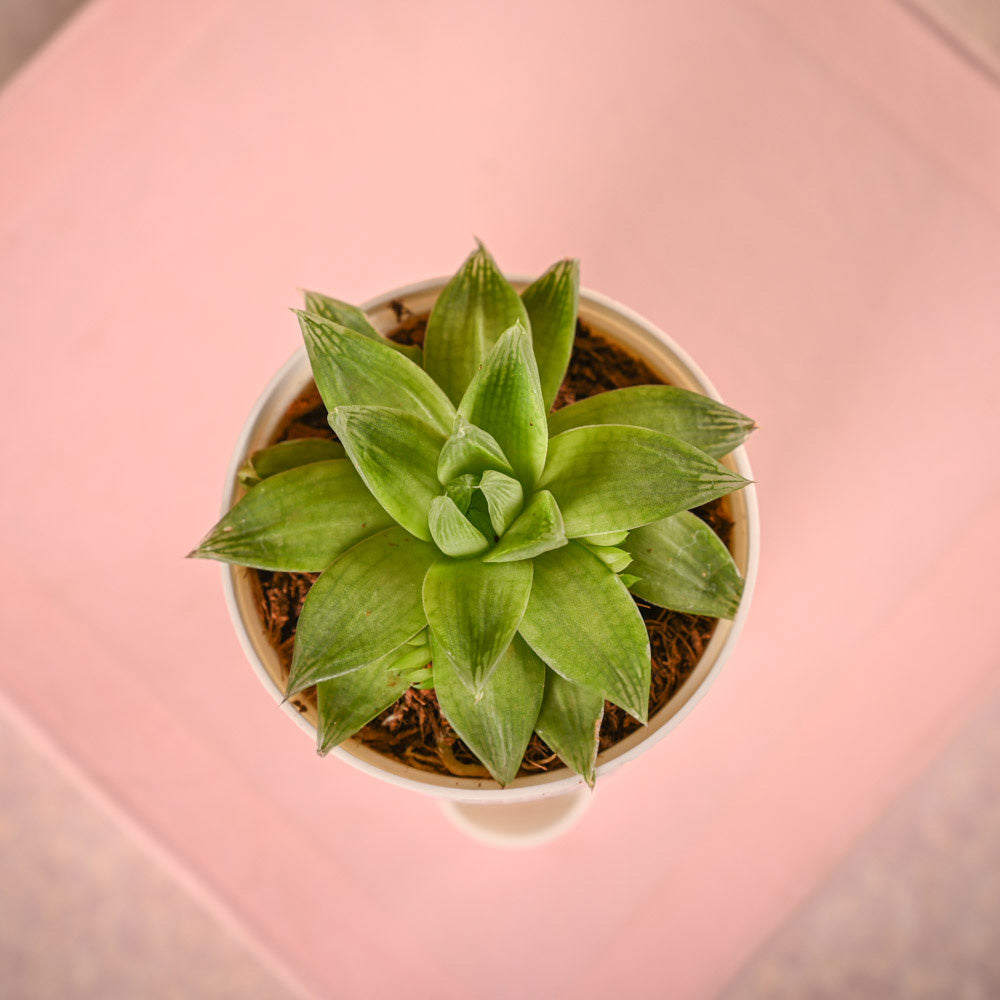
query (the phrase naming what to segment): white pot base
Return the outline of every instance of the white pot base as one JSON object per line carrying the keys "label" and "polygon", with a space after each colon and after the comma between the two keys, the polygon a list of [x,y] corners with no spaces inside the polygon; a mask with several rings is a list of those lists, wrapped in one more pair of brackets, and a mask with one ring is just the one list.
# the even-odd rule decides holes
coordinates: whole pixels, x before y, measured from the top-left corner
{"label": "white pot base", "polygon": [[589,788],[581,787],[570,792],[521,803],[494,805],[482,805],[451,801],[441,802],[441,809],[453,824],[473,839],[489,846],[511,849],[520,849],[534,847],[555,839],[575,825],[590,805],[594,794]]}

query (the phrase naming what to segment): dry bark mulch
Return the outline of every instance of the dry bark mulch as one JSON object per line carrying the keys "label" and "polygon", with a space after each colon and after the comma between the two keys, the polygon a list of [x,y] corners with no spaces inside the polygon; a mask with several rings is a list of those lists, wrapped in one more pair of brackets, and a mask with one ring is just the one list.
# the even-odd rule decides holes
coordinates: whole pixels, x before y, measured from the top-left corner
{"label": "dry bark mulch", "polygon": [[[422,770],[454,776],[489,777],[488,773],[444,718],[433,691],[409,688],[397,702],[365,727],[354,738],[373,749]],[[651,639],[652,677],[649,714],[651,719],[668,702],[697,664],[716,627],[716,619],[662,609],[635,598]],[[578,323],[574,347],[566,377],[554,403],[556,409],[600,392],[639,384],[664,383],[646,364]],[[257,571],[259,607],[268,635],[279,654],[286,677],[290,666],[296,625],[304,600],[317,574]],[[333,438],[318,391],[311,385],[290,408],[276,441],[305,437]],[[619,707],[606,701],[599,739],[602,752],[642,727]],[[519,774],[534,774],[564,768],[561,759],[535,734],[527,749]],[[400,343],[422,344],[426,320],[411,316],[400,302],[392,304],[400,326],[391,336]],[[728,545],[732,529],[724,498],[695,510]],[[314,687],[292,699],[301,712],[316,702]]]}

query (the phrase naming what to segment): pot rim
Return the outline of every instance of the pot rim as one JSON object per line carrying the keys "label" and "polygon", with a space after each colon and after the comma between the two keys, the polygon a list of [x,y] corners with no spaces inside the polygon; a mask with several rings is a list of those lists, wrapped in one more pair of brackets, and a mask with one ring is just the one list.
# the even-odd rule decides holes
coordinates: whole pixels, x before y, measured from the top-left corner
{"label": "pot rim", "polygon": [[[751,484],[732,496],[737,507],[744,506],[745,540],[744,592],[734,620],[719,620],[713,637],[694,670],[668,702],[650,719],[650,723],[598,756],[597,777],[602,777],[653,747],[683,720],[715,680],[744,626],[753,593],[759,560],[759,519],[755,485]],[[400,787],[406,787],[441,799],[478,804],[507,804],[567,793],[585,784],[583,778],[567,769],[519,778],[503,789],[491,778],[457,778],[425,772],[383,756],[351,739],[329,752],[366,773]],[[698,365],[672,338],[635,311],[598,292],[580,288],[580,311],[597,314],[584,322],[622,327],[620,333],[639,331],[630,346],[639,352],[638,340],[654,340],[665,355],[677,364],[696,390],[722,403],[721,396]],[[248,603],[241,591],[241,575],[250,572],[242,567],[222,564],[223,588],[237,637],[255,673],[283,710],[315,741],[316,729],[285,697],[261,658],[261,648],[270,648],[260,628],[256,644],[246,621]],[[238,472],[250,449],[251,442],[274,395],[303,370],[311,378],[305,347],[299,347],[269,382],[252,409],[238,437],[227,472],[221,513],[229,511],[238,492]],[[450,278],[431,278],[391,290],[367,301],[359,308],[370,314],[389,309],[391,303],[439,292]],[[725,459],[744,479],[753,480],[745,449],[742,445]],[[528,285],[531,279],[515,276],[507,278],[518,290]],[[708,670],[694,684],[690,683],[711,655]],[[739,511],[734,510],[734,522],[740,523]]]}

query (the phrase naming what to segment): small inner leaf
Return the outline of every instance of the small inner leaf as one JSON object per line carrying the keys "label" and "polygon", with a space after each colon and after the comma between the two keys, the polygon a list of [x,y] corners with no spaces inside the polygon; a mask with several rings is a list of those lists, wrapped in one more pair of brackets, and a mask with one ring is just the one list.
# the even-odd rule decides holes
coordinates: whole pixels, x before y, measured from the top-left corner
{"label": "small inner leaf", "polygon": [[427,642],[415,646],[410,643],[405,644],[395,651],[396,659],[393,667],[406,679],[412,682],[415,677],[422,680],[430,676],[428,666],[432,659],[432,653]]}
{"label": "small inner leaf", "polygon": [[509,784],[516,776],[536,722],[542,701],[546,666],[516,634],[483,687],[481,696],[477,699],[463,683],[448,656],[436,653],[434,663],[435,690],[443,713],[459,735],[501,785]]}
{"label": "small inner leaf", "polygon": [[575,336],[578,308],[579,280],[579,262],[575,260],[563,260],[554,265],[522,292],[521,296],[530,318],[534,353],[536,359],[545,410],[549,409],[554,401],[566,372]]}
{"label": "small inner leaf", "polygon": [[348,550],[323,572],[308,593],[299,619],[290,676],[285,694],[289,696],[315,683],[350,672],[399,648],[427,626],[421,598],[422,582],[429,566],[440,556],[435,547],[419,541],[397,525],[369,537]]}
{"label": "small inner leaf", "polygon": [[478,488],[473,495],[466,516],[473,525],[484,537],[493,541],[495,537],[486,498]]}
{"label": "small inner leaf", "polygon": [[707,524],[693,514],[684,512],[637,529],[631,533],[624,547],[634,556],[631,568],[639,579],[630,585],[632,592],[653,604],[674,610],[728,619],[736,615],[744,585],[736,565],[726,547]]}
{"label": "small inner leaf", "polygon": [[424,612],[437,648],[447,656],[462,682],[479,697],[499,658],[510,643],[523,615],[531,588],[532,570],[530,561],[489,566],[478,560],[461,560],[441,559],[430,567],[423,584]]}
{"label": "small inner leaf", "polygon": [[442,291],[433,308],[427,324],[424,348],[426,370],[454,403],[458,403],[473,377],[503,332],[518,321],[530,329],[527,313],[520,297],[501,273],[486,248],[480,243],[455,276]]}
{"label": "small inner leaf", "polygon": [[489,554],[483,560],[487,562],[502,563],[528,559],[547,551],[565,545],[567,541],[559,508],[551,493],[543,490],[535,494],[521,513]]}
{"label": "small inner leaf", "polygon": [[459,413],[476,426],[483,429],[496,440],[525,489],[532,489],[545,464],[548,434],[544,405],[528,331],[518,323],[502,335],[471,381],[459,407]]}
{"label": "small inner leaf", "polygon": [[522,509],[524,495],[521,484],[515,479],[500,472],[489,470],[484,472],[479,484],[479,488],[486,500],[491,524],[497,536],[502,536]]}
{"label": "small inner leaf", "polygon": [[449,496],[439,496],[431,503],[429,517],[429,527],[432,538],[437,545],[446,555],[458,558],[470,556],[483,552],[489,546],[489,542],[470,522]]}
{"label": "small inner leaf", "polygon": [[436,473],[439,455],[444,442],[444,436],[430,425],[410,414],[399,410],[373,406],[339,406],[330,415],[330,424],[344,445],[351,460],[374,497],[391,517],[418,538],[429,542],[431,537],[427,521],[431,503],[441,490]]}
{"label": "small inner leaf", "polygon": [[422,350],[417,346],[400,344],[383,337],[370,322],[364,312],[356,307],[317,292],[304,291],[305,310],[348,328],[371,339],[382,341],[418,365],[422,365]]}
{"label": "small inner leaf", "polygon": [[299,321],[317,387],[328,410],[344,405],[375,405],[403,410],[429,423],[443,433],[449,433],[455,417],[454,409],[443,392],[423,370],[387,345],[381,338],[372,339],[340,325],[311,314],[299,313]]}
{"label": "small inner leaf", "polygon": [[587,548],[615,573],[619,574],[631,564],[633,558],[630,553],[620,548],[612,546],[598,546],[584,542]]}
{"label": "small inner leaf", "polygon": [[720,458],[740,445],[755,427],[752,419],[703,395],[672,386],[642,385],[613,390],[595,395],[562,408],[548,417],[551,437],[575,427],[598,424],[615,424],[637,426],[660,432],[686,442],[713,457]]}
{"label": "small inner leaf", "polygon": [[446,485],[445,494],[450,497],[463,514],[467,512],[477,484],[475,476],[470,474],[457,477]]}
{"label": "small inner leaf", "polygon": [[619,546],[628,536],[628,531],[623,530],[603,533],[585,536],[578,540],[592,545],[605,546]]}
{"label": "small inner leaf", "polygon": [[285,441],[255,452],[244,464],[238,473],[242,485],[249,487],[280,472],[316,462],[344,458],[346,454],[342,445],[337,442],[322,438],[304,438]]}
{"label": "small inner leaf", "polygon": [[498,442],[488,433],[470,423],[460,414],[456,414],[453,431],[441,451],[437,471],[439,481],[444,485],[460,475],[479,475],[488,470],[502,471],[509,473],[513,471]]}

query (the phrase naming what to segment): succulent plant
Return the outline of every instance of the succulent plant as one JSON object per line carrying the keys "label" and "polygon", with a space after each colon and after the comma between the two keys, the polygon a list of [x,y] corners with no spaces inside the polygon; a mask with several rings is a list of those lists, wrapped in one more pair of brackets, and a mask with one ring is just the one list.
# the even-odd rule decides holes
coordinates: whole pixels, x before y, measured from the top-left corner
{"label": "succulent plant", "polygon": [[569,765],[592,785],[605,698],[646,723],[652,670],[648,633],[632,595],[668,609],[732,618],[743,584],[727,548],[690,509],[743,487],[747,481],[716,461],[747,437],[753,421],[714,401],[679,388],[654,385],[611,390],[549,413],[565,374],[577,326],[578,263],[562,260],[518,295],[481,244],[442,291],[427,322],[423,351],[385,340],[357,307],[311,292],[298,316],[316,382],[338,441],[303,440],[281,443],[253,455],[240,474],[247,491],[191,555],[269,570],[319,573],[299,617],[286,696],[317,685],[319,753],[341,743],[394,703],[409,686],[434,687],[443,715],[501,785],[513,780],[534,731]]}

